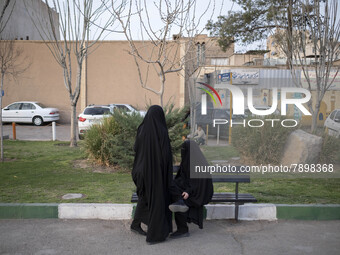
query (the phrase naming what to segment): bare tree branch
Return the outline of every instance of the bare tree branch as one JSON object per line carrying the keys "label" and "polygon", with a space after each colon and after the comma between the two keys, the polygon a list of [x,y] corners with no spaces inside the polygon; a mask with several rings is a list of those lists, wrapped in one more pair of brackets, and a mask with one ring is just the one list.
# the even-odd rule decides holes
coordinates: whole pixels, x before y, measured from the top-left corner
{"label": "bare tree branch", "polygon": [[[116,18],[120,25],[121,30],[128,42],[130,47],[130,53],[134,58],[141,86],[149,91],[153,92],[159,97],[160,105],[163,105],[163,97],[168,74],[181,72],[184,68],[185,64],[188,59],[188,51],[191,50],[191,41],[195,39],[195,35],[201,33],[198,29],[199,24],[203,16],[207,14],[209,7],[214,13],[215,7],[215,0],[210,0],[207,4],[203,14],[197,15],[196,10],[197,0],[159,0],[152,2],[145,0],[116,1],[111,1],[110,11]],[[149,66],[153,68],[160,80],[160,84],[159,89],[155,89],[148,86]],[[132,29],[137,23],[140,29],[140,37],[143,39],[137,42],[132,33]],[[141,68],[141,63],[145,63],[148,66],[146,74]],[[174,40],[171,38],[175,34],[179,34],[178,39]],[[127,3],[122,10],[122,2]],[[157,22],[154,21],[157,17]],[[151,11],[153,9],[158,11]]]}
{"label": "bare tree branch", "polygon": [[[21,74],[25,72],[30,66],[30,62],[27,58],[23,56],[22,52],[23,52],[21,48],[16,47],[14,40],[0,40],[0,73],[1,77],[0,96],[0,109],[2,109],[2,100],[3,96],[2,92],[4,88],[5,79],[10,77],[17,78]],[[1,161],[4,161],[3,140],[2,112],[1,110],[0,115],[0,134],[1,146],[0,144],[1,150]]]}
{"label": "bare tree branch", "polygon": [[[292,72],[293,78],[297,80],[296,74],[295,70],[301,70],[307,84],[309,92],[315,91],[316,95],[316,102],[313,106],[311,100],[308,104],[309,108],[312,113],[312,120],[311,131],[315,133],[317,125],[317,121],[321,103],[325,94],[331,87],[339,71],[340,66],[334,66],[334,61],[339,60],[340,48],[340,21],[337,17],[338,5],[338,1],[334,0],[296,0],[292,7],[299,12],[303,19],[296,20],[292,20],[292,33],[288,33],[282,30],[277,32],[275,37],[281,49],[287,56],[291,53],[292,57],[288,62],[289,67]],[[292,46],[290,51],[288,45],[290,44]]]}
{"label": "bare tree branch", "polygon": [[[63,1],[53,0],[46,0],[46,5],[45,12],[49,18],[47,26],[38,14],[30,17],[32,21],[46,45],[49,49],[53,57],[63,70],[64,78],[64,83],[69,95],[71,107],[71,142],[70,146],[76,146],[77,142],[76,135],[77,135],[76,124],[77,120],[76,115],[76,106],[80,95],[83,63],[87,56],[90,54],[93,47],[101,38],[106,28],[114,22],[112,18],[106,21],[102,28],[95,25],[100,16],[107,9],[105,8],[106,0],[98,7],[94,7],[94,1],[90,0],[67,0]],[[72,83],[74,70],[76,73],[76,82]],[[72,63],[73,57],[76,61],[75,68]],[[60,30],[62,39],[60,41],[58,26]],[[97,28],[94,33],[91,29],[92,27]],[[31,0],[32,6],[35,2]],[[90,32],[92,37],[90,42]]]}

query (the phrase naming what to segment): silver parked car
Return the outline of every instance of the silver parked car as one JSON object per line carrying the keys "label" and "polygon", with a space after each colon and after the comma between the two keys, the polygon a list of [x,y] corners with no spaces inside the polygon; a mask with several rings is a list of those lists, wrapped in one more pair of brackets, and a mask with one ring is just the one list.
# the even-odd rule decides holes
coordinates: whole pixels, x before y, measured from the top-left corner
{"label": "silver parked car", "polygon": [[340,107],[339,109],[335,109],[327,118],[325,121],[324,126],[328,130],[328,134],[332,136],[339,137],[340,137]]}
{"label": "silver parked car", "polygon": [[129,104],[110,104],[111,108],[112,106],[115,111],[117,109],[121,111],[125,111],[127,114],[131,115],[132,113],[136,113],[142,115],[140,116],[144,117],[146,113],[145,111],[140,111],[135,108]]}
{"label": "silver parked car", "polygon": [[59,111],[57,108],[53,108],[47,107],[40,103],[27,101],[20,102],[15,102],[9,105],[2,109],[2,122],[32,123],[37,126],[41,125],[45,122],[50,122],[59,120]]}

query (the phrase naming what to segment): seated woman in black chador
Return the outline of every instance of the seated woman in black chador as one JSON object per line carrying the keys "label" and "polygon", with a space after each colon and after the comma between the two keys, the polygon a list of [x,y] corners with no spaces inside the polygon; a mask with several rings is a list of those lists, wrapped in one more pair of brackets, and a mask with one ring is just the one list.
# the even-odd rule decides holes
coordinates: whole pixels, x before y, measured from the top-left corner
{"label": "seated woman in black chador", "polygon": [[[132,177],[137,189],[138,200],[136,209],[134,219],[131,225],[131,230],[146,236],[147,243],[154,243],[164,241],[172,230],[172,218],[171,212],[168,207],[171,199],[170,192],[170,187],[172,183],[172,155],[169,137],[163,110],[160,106],[152,105],[149,109],[142,123],[138,128],[134,149],[135,151],[135,158],[132,173]],[[148,226],[147,233],[140,227],[142,222]]]}
{"label": "seated woman in black chador", "polygon": [[190,178],[190,166],[193,170],[195,166],[207,166],[209,165],[196,142],[187,140],[182,144],[181,155],[182,156],[180,167],[173,184],[171,188],[172,197],[172,201],[177,201],[169,206],[171,211],[175,212],[175,220],[178,230],[170,235],[171,238],[177,238],[189,235],[188,230],[187,222],[191,222],[197,224],[201,230],[203,227],[203,205],[208,204],[211,200],[213,193],[213,188],[211,176],[207,174],[201,178]]}

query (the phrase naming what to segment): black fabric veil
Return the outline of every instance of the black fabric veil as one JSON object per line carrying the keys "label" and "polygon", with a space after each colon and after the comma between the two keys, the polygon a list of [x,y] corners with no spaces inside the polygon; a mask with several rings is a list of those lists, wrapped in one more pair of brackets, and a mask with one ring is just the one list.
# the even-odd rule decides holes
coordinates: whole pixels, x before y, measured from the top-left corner
{"label": "black fabric veil", "polygon": [[[196,166],[209,166],[209,165],[203,154],[200,149],[197,143],[191,140],[187,140],[182,144],[181,154],[182,158],[179,170],[175,178],[174,183],[175,189],[177,189],[177,193],[178,194],[185,191],[189,194],[189,198],[184,202],[190,207],[187,221],[192,222],[196,224],[201,228],[203,227],[203,205],[207,204],[210,202],[213,195],[213,190],[212,179],[208,176],[204,176],[204,178],[190,178],[190,167],[193,168]],[[172,188],[172,194],[176,193],[176,192],[173,192],[174,188]]]}
{"label": "black fabric veil", "polygon": [[171,199],[169,189],[172,182],[172,155],[169,137],[163,110],[160,106],[152,105],[149,109],[142,123],[138,128],[136,140],[134,148],[135,150],[135,158],[132,173],[132,177],[137,189],[137,195],[142,202],[137,204],[135,218],[140,218],[142,222],[148,225],[147,240],[149,242],[163,241],[172,230],[172,222],[171,213],[168,208]]}

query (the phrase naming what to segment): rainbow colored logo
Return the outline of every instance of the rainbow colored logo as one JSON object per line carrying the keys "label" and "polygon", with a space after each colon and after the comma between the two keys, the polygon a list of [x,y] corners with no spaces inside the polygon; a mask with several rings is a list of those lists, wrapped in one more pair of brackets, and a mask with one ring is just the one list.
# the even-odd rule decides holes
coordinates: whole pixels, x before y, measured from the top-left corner
{"label": "rainbow colored logo", "polygon": [[[222,102],[220,97],[216,90],[208,84],[201,82],[197,82],[197,83],[206,87],[210,89],[217,97],[222,107]],[[197,88],[200,89],[207,93],[212,99],[215,104],[217,104],[217,103],[214,97],[211,92],[210,93],[207,89],[199,87]]]}

